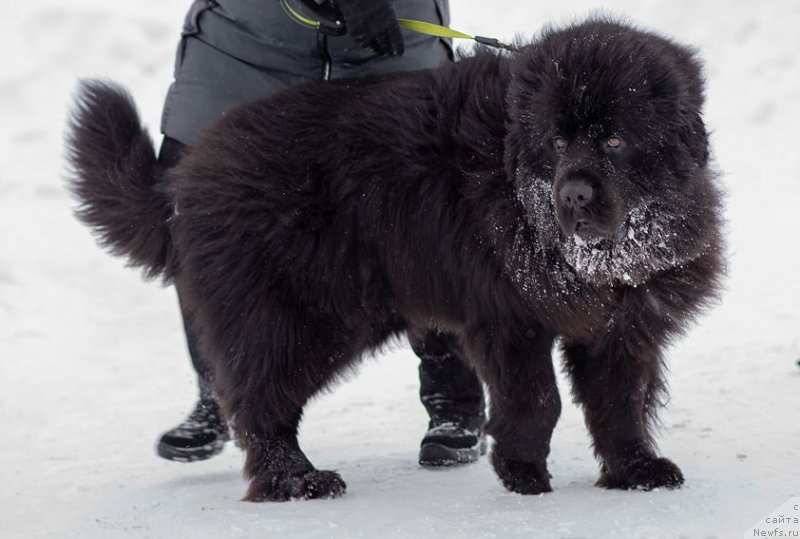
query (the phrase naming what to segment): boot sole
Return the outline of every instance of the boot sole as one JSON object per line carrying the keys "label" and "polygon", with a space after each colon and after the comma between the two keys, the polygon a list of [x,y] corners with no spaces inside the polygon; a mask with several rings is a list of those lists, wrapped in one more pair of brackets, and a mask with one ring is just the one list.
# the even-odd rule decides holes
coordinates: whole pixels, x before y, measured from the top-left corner
{"label": "boot sole", "polygon": [[487,444],[484,436],[476,446],[461,448],[454,448],[438,443],[426,443],[421,446],[419,456],[419,464],[424,467],[434,468],[441,467],[456,466],[476,462],[487,450]]}
{"label": "boot sole", "polygon": [[161,442],[158,443],[156,449],[158,456],[167,460],[186,463],[206,460],[219,454],[223,451],[225,443],[228,439],[217,439],[216,441],[202,446],[194,447],[178,447]]}

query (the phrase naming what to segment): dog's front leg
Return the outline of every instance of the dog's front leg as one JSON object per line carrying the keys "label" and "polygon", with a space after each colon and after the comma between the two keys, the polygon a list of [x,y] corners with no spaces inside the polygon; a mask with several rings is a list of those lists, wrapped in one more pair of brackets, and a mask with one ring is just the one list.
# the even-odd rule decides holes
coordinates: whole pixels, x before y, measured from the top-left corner
{"label": "dog's front leg", "polygon": [[657,456],[651,430],[659,403],[659,395],[663,391],[662,364],[659,347],[645,335],[636,333],[635,328],[631,328],[622,335],[607,339],[609,345],[595,352],[580,344],[567,344],[563,346],[566,362],[572,379],[575,398],[583,407],[587,425],[593,438],[595,452],[601,461],[601,475],[597,484],[606,488],[641,489],[648,490],[659,487],[675,488],[683,484],[683,477],[679,468],[669,460]]}
{"label": "dog's front leg", "polygon": [[561,409],[551,354],[553,337],[537,328],[527,331],[526,336],[508,337],[509,328],[474,332],[468,354],[483,359],[480,371],[489,389],[490,401],[489,419],[484,428],[495,440],[491,458],[493,466],[505,487],[520,494],[538,494],[551,491],[550,478],[546,461],[550,448],[550,440]]}

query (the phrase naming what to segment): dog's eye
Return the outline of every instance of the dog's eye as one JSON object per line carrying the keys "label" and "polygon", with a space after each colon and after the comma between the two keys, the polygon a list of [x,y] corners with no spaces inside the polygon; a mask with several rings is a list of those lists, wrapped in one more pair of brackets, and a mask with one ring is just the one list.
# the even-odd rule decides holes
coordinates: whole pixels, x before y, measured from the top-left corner
{"label": "dog's eye", "polygon": [[620,137],[616,136],[612,136],[607,139],[607,146],[612,149],[616,149],[620,148],[623,144],[623,140]]}
{"label": "dog's eye", "polygon": [[552,141],[553,148],[558,152],[563,152],[568,147],[568,142],[565,138],[561,137],[554,137]]}

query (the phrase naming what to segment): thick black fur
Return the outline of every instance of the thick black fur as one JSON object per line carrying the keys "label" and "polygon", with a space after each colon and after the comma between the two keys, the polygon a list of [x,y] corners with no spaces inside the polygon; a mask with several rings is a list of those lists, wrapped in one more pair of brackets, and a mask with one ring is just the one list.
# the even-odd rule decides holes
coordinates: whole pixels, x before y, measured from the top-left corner
{"label": "thick black fur", "polygon": [[[129,98],[120,90],[98,82],[84,85],[72,127],[70,154],[76,173],[72,186],[81,203],[80,216],[99,232],[102,242],[148,272],[175,281],[214,364],[216,392],[247,455],[248,501],[339,496],[346,487],[337,473],[316,470],[298,447],[296,433],[305,403],[367,352],[397,334],[440,328],[457,333],[470,360],[490,390],[490,419],[484,429],[495,438],[492,463],[506,488],[530,495],[551,490],[546,460],[561,405],[550,351],[559,338],[577,402],[583,407],[601,466],[600,485],[612,488],[676,487],[684,481],[678,466],[657,455],[651,431],[664,390],[663,349],[715,295],[722,270],[721,200],[708,164],[708,142],[701,115],[704,86],[693,52],[667,39],[614,21],[595,19],[565,28],[545,31],[534,42],[509,55],[483,50],[441,69],[368,79],[311,84],[233,109],[200,139],[170,176],[171,194],[154,187],[155,157],[140,128]],[[592,186],[592,199],[570,207],[561,195],[566,185]]]}
{"label": "thick black fur", "polygon": [[132,265],[143,269],[148,278],[168,274],[172,252],[169,219],[173,212],[173,202],[163,189],[163,182],[158,182],[163,173],[158,166],[152,141],[142,126],[131,96],[109,83],[92,81],[80,84],[77,101],[68,129],[67,156],[73,170],[71,188],[74,195],[81,203],[77,210],[78,217],[95,231],[100,243],[117,255],[125,256]]}

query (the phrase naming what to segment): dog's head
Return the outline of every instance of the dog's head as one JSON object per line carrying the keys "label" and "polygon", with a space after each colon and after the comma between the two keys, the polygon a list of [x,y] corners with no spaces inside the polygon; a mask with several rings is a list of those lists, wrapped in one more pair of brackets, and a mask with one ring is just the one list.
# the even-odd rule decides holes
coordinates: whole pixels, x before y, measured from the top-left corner
{"label": "dog's head", "polygon": [[641,283],[654,273],[700,255],[717,225],[718,194],[708,171],[708,139],[702,118],[703,86],[700,67],[692,51],[659,36],[615,22],[597,19],[561,30],[549,30],[531,46],[523,48],[515,57],[509,96],[510,126],[506,147],[509,172],[515,179],[517,195],[540,240],[558,244],[570,265],[585,279],[600,284]]}

